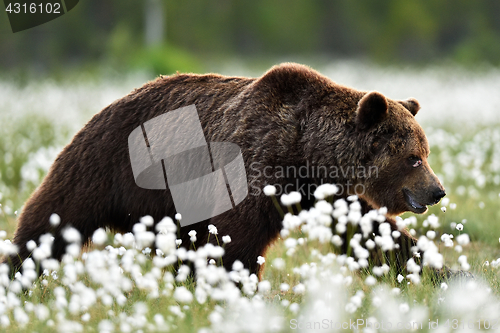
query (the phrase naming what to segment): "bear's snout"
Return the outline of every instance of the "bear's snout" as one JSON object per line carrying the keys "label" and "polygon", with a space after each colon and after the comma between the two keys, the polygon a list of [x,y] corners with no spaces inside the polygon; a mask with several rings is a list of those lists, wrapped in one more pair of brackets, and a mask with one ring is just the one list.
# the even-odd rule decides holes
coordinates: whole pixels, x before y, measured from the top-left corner
{"label": "bear's snout", "polygon": [[432,196],[434,200],[433,204],[437,204],[446,194],[443,188],[441,188],[443,187],[435,189],[432,193]]}
{"label": "bear's snout", "polygon": [[444,188],[439,181],[435,181],[438,183],[430,186],[418,188],[409,188],[407,187],[403,188],[403,192],[407,207],[410,209],[407,209],[415,213],[421,214],[427,211],[427,206],[431,206],[437,204],[446,194]]}

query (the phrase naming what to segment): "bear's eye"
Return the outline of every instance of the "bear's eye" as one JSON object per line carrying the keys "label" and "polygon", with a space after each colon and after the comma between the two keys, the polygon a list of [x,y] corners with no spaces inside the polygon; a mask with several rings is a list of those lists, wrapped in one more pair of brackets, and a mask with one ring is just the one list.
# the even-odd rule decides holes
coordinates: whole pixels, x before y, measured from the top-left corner
{"label": "bear's eye", "polygon": [[422,163],[422,161],[419,157],[415,156],[412,156],[408,158],[409,162],[413,168],[419,167]]}

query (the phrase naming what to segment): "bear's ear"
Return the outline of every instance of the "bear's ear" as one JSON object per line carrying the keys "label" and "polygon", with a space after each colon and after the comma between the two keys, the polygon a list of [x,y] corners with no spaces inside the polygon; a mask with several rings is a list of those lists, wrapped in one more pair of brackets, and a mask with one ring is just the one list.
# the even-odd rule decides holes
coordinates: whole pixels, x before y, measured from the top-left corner
{"label": "bear's ear", "polygon": [[418,101],[417,100],[413,98],[409,98],[409,99],[402,101],[397,101],[402,105],[414,116],[417,114],[420,109],[420,105]]}
{"label": "bear's ear", "polygon": [[379,92],[374,91],[368,93],[359,101],[357,110],[356,121],[357,126],[361,129],[367,129],[383,120],[388,112],[388,103],[386,98]]}

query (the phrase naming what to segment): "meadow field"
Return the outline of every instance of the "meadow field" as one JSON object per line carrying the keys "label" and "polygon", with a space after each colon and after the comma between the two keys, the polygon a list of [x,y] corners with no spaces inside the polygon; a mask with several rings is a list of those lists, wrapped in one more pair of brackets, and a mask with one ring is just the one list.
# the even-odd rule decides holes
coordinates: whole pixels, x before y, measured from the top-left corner
{"label": "meadow field", "polygon": [[[377,90],[394,99],[417,98],[422,107],[416,118],[424,128],[431,147],[430,164],[446,188],[447,197],[423,215],[404,214],[399,222],[417,236],[424,267],[409,265],[407,274],[396,274],[393,267],[368,265],[357,235],[352,236],[351,246],[356,256],[349,258],[336,252],[342,227],[330,227],[344,223],[345,229],[367,220],[383,219],[382,210],[361,218],[356,199],[333,203],[328,197],[328,188],[319,194],[316,207],[297,216],[286,215],[281,237],[259,261],[265,267],[261,282],[237,263],[229,273],[220,267],[225,244],[232,239],[212,228],[211,235],[221,244],[185,251],[176,240],[176,222],[168,217],[158,224],[156,237],[147,229],[153,222],[148,216],[138,221],[133,233],[122,235],[99,229],[93,236],[94,244],[79,251],[80,237],[70,229],[65,236],[71,244],[62,263],[49,259],[50,237],[32,246],[34,261],[29,261],[12,282],[4,266],[0,266],[0,331],[17,332],[196,332],[399,332],[403,331],[440,332],[500,330],[500,96],[500,70],[483,66],[475,70],[446,66],[418,68],[382,67],[356,62],[336,62],[317,69],[339,83],[363,90]],[[0,255],[13,252],[10,240],[24,202],[40,182],[58,153],[93,115],[111,102],[153,78],[143,74],[112,78],[76,76],[63,81],[46,78],[33,78],[23,83],[0,76]],[[443,265],[475,274],[473,280],[434,281],[429,268]],[[389,233],[376,241],[390,257],[394,250],[393,238],[399,235]],[[262,74],[241,67],[220,70],[225,74],[258,76]],[[46,271],[40,279],[34,272],[38,264]],[[197,267],[197,275],[190,275],[188,262]],[[181,266],[176,272],[172,267],[176,262]],[[153,243],[157,254],[150,253]]]}

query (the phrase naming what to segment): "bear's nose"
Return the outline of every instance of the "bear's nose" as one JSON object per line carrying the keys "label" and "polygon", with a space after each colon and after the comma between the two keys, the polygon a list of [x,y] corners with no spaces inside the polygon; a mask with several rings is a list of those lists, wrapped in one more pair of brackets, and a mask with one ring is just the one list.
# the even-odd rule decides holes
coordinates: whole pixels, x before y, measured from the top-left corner
{"label": "bear's nose", "polygon": [[440,198],[442,198],[446,195],[445,191],[441,189],[438,189],[434,191],[433,194],[432,194],[436,204],[437,203],[442,199]]}

